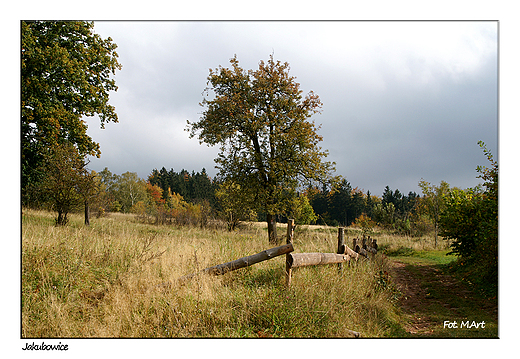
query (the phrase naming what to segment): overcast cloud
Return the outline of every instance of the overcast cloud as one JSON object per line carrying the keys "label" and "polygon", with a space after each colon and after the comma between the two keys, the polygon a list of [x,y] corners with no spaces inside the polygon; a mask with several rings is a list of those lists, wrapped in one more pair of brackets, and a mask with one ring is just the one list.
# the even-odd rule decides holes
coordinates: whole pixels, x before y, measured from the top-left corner
{"label": "overcast cloud", "polygon": [[154,168],[195,171],[205,168],[210,175],[215,175],[214,162],[218,149],[200,145],[197,139],[190,139],[185,129],[187,120],[197,121],[203,108],[199,106],[210,68],[227,67],[235,53],[243,69],[257,69],[259,60],[267,60],[272,52],[276,60],[289,63],[292,72],[305,94],[312,89],[323,101],[323,112],[312,118],[321,125],[322,147],[330,152],[328,159],[336,162],[336,170],[354,186],[380,196],[387,185],[404,193],[420,191],[417,184],[421,177],[437,185],[443,179],[453,186],[465,188],[478,184],[476,166],[489,164],[476,142],[482,140],[498,159],[497,22],[96,22],[94,30],[104,38],[111,37],[118,46],[119,60],[123,67],[115,76],[119,90],[110,97],[119,117],[119,124],[109,123],[102,131],[96,118],[88,119],[89,135],[101,145],[101,159],[93,159],[89,167],[97,171],[107,167],[114,173],[135,172],[145,179]]}

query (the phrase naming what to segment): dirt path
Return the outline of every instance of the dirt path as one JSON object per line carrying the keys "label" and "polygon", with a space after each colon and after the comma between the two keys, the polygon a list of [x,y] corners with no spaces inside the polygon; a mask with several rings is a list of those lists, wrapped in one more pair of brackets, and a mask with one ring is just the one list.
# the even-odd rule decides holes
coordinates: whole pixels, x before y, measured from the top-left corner
{"label": "dirt path", "polygon": [[[393,282],[401,293],[399,300],[399,305],[407,322],[404,327],[411,336],[418,337],[498,337],[498,304],[496,298],[491,300],[479,297],[470,289],[468,285],[445,273],[435,266],[427,265],[408,265],[398,261],[392,261],[391,274]],[[461,328],[461,323],[467,321],[486,322],[486,328]],[[444,321],[455,322],[458,328],[445,328]]]}

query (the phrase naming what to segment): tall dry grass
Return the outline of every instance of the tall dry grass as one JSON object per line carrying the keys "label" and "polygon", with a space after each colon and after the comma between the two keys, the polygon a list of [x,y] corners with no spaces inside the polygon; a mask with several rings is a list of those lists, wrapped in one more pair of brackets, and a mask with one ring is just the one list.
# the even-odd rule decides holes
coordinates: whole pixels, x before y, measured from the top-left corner
{"label": "tall dry grass", "polygon": [[[285,257],[281,256],[219,277],[200,275],[181,285],[175,280],[184,275],[197,272],[204,268],[259,252],[269,247],[266,230],[260,227],[250,226],[236,232],[190,227],[158,226],[138,223],[129,215],[113,214],[106,218],[92,220],[90,227],[83,226],[81,217],[72,215],[68,227],[55,227],[52,213],[24,209],[22,217],[22,336],[30,338],[41,337],[341,337],[349,337],[352,329],[367,337],[399,336],[402,332],[399,314],[395,306],[396,292],[388,281],[384,256],[375,261],[346,265],[340,274],[336,265],[294,269],[291,289],[285,287]],[[297,228],[294,240],[295,252],[335,252],[337,245],[337,230],[324,228]],[[380,237],[379,244],[392,243],[395,238]]]}

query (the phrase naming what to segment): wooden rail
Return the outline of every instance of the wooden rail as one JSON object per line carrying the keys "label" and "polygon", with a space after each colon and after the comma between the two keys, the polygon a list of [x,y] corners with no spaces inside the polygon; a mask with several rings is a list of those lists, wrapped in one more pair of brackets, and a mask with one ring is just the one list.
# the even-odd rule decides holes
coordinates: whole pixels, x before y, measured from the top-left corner
{"label": "wooden rail", "polygon": [[[203,269],[200,273],[212,275],[222,275],[235,270],[256,264],[263,261],[272,259],[278,256],[292,252],[294,249],[292,243],[265,250],[259,253],[249,256],[240,258],[236,260]],[[186,280],[190,279],[199,273],[193,273],[195,274],[186,275],[178,279],[182,282]]]}
{"label": "wooden rail", "polygon": [[[332,264],[338,264],[338,270],[341,272],[343,268],[343,263],[348,262],[352,259],[356,261],[362,256],[368,259],[377,253],[377,241],[368,237],[368,243],[364,235],[360,241],[357,237],[353,239],[353,249],[349,248],[344,242],[344,228],[340,227],[338,230],[338,240],[337,253],[288,253],[286,256],[286,283],[288,287],[291,285],[292,277],[292,269],[300,267],[308,266]],[[288,230],[287,241],[292,243],[292,231],[289,237],[290,229],[294,223],[291,219],[288,223]]]}
{"label": "wooden rail", "polygon": [[[286,255],[286,286],[291,286],[292,272],[293,268],[308,266],[332,264],[338,264],[338,268],[341,272],[343,263],[353,260],[358,261],[360,256],[369,259],[369,254],[374,255],[377,253],[377,242],[368,237],[368,245],[364,235],[361,241],[357,238],[353,239],[353,249],[349,248],[344,242],[344,228],[338,228],[338,240],[337,253],[290,253],[294,251],[293,243],[294,229],[294,219],[289,219],[287,226],[287,244],[273,248],[265,250],[259,253],[229,262],[206,268],[198,273],[190,274],[179,278],[179,282],[183,282],[201,273],[211,275],[222,275],[228,272],[256,264],[263,261],[271,259],[284,254]],[[163,284],[163,286],[170,286],[170,284]]]}
{"label": "wooden rail", "polygon": [[323,253],[292,253],[287,255],[289,258],[288,263],[291,268],[303,267],[304,266],[322,265],[329,264],[342,263],[346,262],[350,260],[350,256],[345,254]]}

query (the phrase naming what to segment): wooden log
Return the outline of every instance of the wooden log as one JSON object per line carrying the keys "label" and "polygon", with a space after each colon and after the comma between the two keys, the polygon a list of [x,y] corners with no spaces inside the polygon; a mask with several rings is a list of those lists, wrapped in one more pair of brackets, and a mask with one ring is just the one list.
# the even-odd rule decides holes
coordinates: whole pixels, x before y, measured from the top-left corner
{"label": "wooden log", "polygon": [[359,253],[356,252],[347,246],[345,246],[345,252],[343,252],[351,257],[351,259],[355,259],[357,261],[359,258]]}
{"label": "wooden log", "polygon": [[341,251],[344,244],[344,228],[340,227],[338,229],[338,249],[337,253],[339,254],[343,254]]}
{"label": "wooden log", "polygon": [[365,250],[368,252],[372,253],[373,254],[377,254],[377,249],[371,247],[367,247]]}
{"label": "wooden log", "polygon": [[227,272],[246,267],[267,260],[271,259],[284,254],[292,252],[294,249],[292,243],[265,250],[259,253],[249,256],[240,258],[234,261],[233,261],[204,269],[203,272],[213,275],[219,275],[227,273]]}
{"label": "wooden log", "polygon": [[[290,219],[288,220],[287,229],[287,244],[292,246],[294,231],[294,219]],[[286,254],[286,286],[290,288],[292,277],[292,269],[291,265],[289,261],[289,254]]]}
{"label": "wooden log", "polygon": [[[344,228],[340,227],[338,229],[338,245],[337,254],[344,254],[345,252],[346,247],[344,243]],[[341,272],[343,268],[343,264],[342,262],[338,264],[338,271]]]}
{"label": "wooden log", "polygon": [[288,219],[287,228],[287,241],[286,243],[288,244],[293,242],[294,230],[295,226],[294,223],[294,219]]}
{"label": "wooden log", "polygon": [[[201,273],[212,275],[222,275],[228,272],[249,266],[267,260],[271,259],[284,254],[292,252],[294,249],[292,243],[265,250],[259,253],[249,256],[240,258],[234,261],[229,262],[203,269]],[[198,274],[189,274],[178,279],[181,281],[186,280],[192,278]]]}
{"label": "wooden log", "polygon": [[364,248],[360,248],[359,253],[361,255],[365,257],[366,258],[368,258],[368,253]]}
{"label": "wooden log", "polygon": [[347,262],[350,258],[350,256],[345,254],[323,253],[291,253],[288,255],[291,268],[294,268],[306,266],[321,265],[339,263]]}

